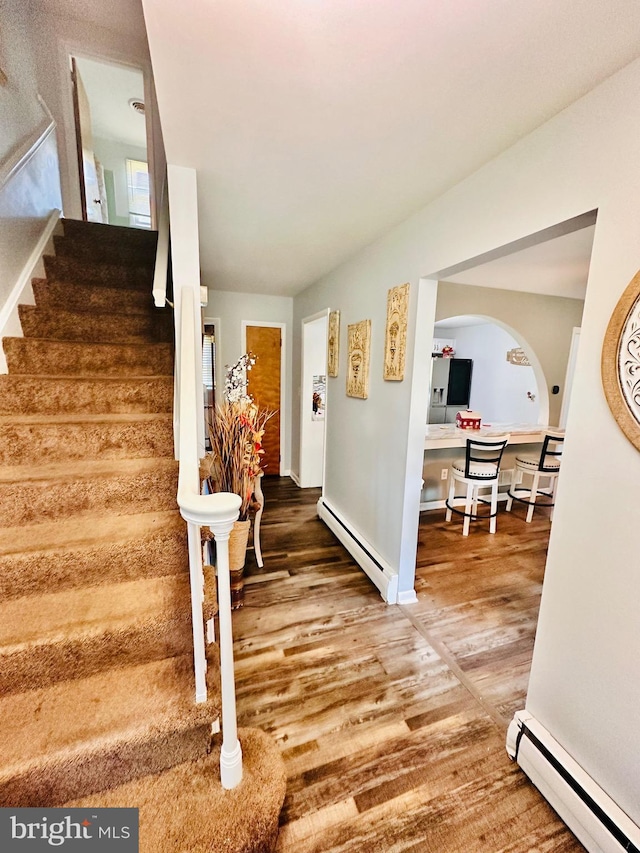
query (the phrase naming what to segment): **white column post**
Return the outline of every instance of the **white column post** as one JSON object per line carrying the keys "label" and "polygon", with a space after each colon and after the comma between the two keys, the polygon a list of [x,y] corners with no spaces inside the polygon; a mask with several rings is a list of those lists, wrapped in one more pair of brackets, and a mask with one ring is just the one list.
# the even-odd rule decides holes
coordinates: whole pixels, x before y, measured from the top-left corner
{"label": "white column post", "polygon": [[233,523],[210,523],[210,528],[215,538],[216,546],[216,564],[218,588],[220,665],[222,702],[222,731],[223,737],[220,760],[221,783],[224,788],[229,789],[236,787],[242,779],[242,751],[237,735],[236,700],[234,670],[229,557],[228,543]]}

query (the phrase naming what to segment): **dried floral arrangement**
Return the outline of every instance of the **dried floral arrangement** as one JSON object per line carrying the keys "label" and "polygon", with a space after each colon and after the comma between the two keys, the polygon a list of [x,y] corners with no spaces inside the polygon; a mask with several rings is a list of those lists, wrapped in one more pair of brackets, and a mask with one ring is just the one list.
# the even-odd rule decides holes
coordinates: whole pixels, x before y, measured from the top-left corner
{"label": "dried floral arrangement", "polygon": [[212,452],[207,453],[201,464],[201,477],[206,480],[209,492],[231,492],[239,495],[242,500],[239,517],[240,522],[246,520],[252,508],[254,478],[261,471],[262,443],[266,422],[276,413],[260,409],[247,392],[247,373],[255,363],[257,357],[251,353],[246,353],[234,364],[227,367],[223,401],[214,407],[208,428]]}

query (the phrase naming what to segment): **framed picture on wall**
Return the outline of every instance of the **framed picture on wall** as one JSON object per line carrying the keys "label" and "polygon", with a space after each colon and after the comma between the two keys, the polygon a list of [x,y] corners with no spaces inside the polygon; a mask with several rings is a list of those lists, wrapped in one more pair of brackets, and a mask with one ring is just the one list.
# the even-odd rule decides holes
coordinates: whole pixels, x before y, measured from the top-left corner
{"label": "framed picture on wall", "polygon": [[326,393],[326,375],[313,375],[312,407],[312,420],[316,421],[320,420],[324,420],[325,413]]}
{"label": "framed picture on wall", "polygon": [[608,325],[604,340],[601,359],[601,372],[604,391],[610,409],[618,425],[630,442],[640,451],[640,272],[638,272],[624,291],[615,308]]}
{"label": "framed picture on wall", "polygon": [[364,399],[368,397],[369,364],[370,352],[371,320],[364,320],[348,326],[347,392],[348,396]]}
{"label": "framed picture on wall", "polygon": [[391,381],[402,381],[404,378],[409,295],[410,284],[405,284],[388,290],[384,364],[383,379]]}

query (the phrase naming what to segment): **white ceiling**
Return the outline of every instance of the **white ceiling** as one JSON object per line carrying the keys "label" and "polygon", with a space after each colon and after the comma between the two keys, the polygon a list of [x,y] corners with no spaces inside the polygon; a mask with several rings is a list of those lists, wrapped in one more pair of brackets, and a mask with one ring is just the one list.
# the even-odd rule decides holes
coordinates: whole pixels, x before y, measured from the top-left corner
{"label": "white ceiling", "polygon": [[434,323],[434,329],[436,333],[443,329],[448,329],[468,327],[491,324],[491,321],[483,317],[472,315],[462,315],[440,320]]}
{"label": "white ceiling", "polygon": [[77,57],[77,65],[90,103],[92,127],[94,136],[117,141],[140,147],[146,147],[146,136],[145,117],[131,108],[128,101],[135,99],[144,102],[144,79],[141,71],[119,65],[110,64]]}
{"label": "white ceiling", "polygon": [[[168,161],[198,169],[202,271],[205,284],[221,289],[289,295],[298,292],[544,122],[640,54],[640,2],[632,0],[325,0],[143,0]],[[83,16],[111,17],[110,24],[126,26],[125,6],[138,0],[59,0],[64,6],[81,6]],[[112,9],[123,16],[116,22]]]}

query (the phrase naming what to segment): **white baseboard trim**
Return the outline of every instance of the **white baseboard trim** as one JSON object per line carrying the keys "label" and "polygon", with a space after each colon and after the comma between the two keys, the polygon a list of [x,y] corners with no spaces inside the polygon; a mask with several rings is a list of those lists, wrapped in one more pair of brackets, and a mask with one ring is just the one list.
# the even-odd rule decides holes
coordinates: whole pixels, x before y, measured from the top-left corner
{"label": "white baseboard trim", "polygon": [[317,503],[317,511],[320,518],[330,529],[379,590],[384,601],[389,604],[398,604],[398,575],[393,569],[359,533],[324,497],[320,497]]}
{"label": "white baseboard trim", "polygon": [[[37,266],[46,250],[55,230],[60,221],[61,210],[54,209],[46,220],[41,234],[25,262],[20,273],[5,302],[0,308],[0,339],[5,333],[10,321],[12,326],[20,326],[17,317],[17,306],[21,300],[28,304],[33,304],[33,294],[31,288],[31,280]],[[4,363],[0,365],[0,373],[7,372],[6,363],[3,359]]]}
{"label": "white baseboard trim", "polygon": [[300,488],[300,482],[298,477],[292,470],[289,474],[289,476],[298,487]]}
{"label": "white baseboard trim", "polygon": [[416,594],[415,589],[405,591],[399,591],[397,595],[397,603],[404,605],[410,604],[417,603],[418,599]]}
{"label": "white baseboard trim", "polygon": [[541,724],[528,711],[517,711],[508,729],[506,748],[509,756],[514,759],[566,824],[590,853],[637,853],[640,849],[640,829],[605,792],[592,777],[587,774]]}

